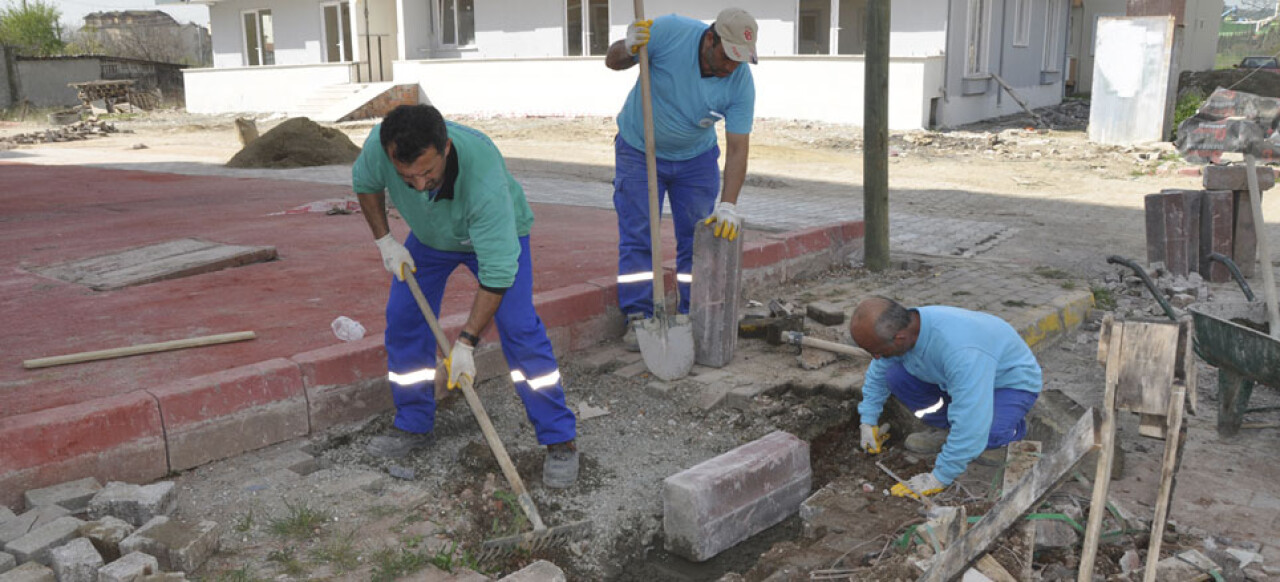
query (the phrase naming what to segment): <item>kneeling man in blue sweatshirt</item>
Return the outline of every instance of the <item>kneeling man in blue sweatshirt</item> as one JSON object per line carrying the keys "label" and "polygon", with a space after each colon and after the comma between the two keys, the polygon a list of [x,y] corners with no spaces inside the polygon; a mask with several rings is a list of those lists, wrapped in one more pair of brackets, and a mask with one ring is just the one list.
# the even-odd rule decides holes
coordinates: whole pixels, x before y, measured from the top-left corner
{"label": "kneeling man in blue sweatshirt", "polygon": [[888,437],[888,427],[878,425],[885,401],[892,394],[929,427],[929,432],[909,434],[903,446],[919,454],[937,454],[934,468],[893,487],[891,492],[898,496],[934,495],[949,486],[984,450],[999,448],[1025,437],[1027,429],[1025,417],[1040,394],[1043,374],[1029,347],[1010,324],[993,315],[945,306],[930,306],[908,309],[888,298],[874,297],[862,301],[855,310],[849,327],[854,341],[874,357],[865,375],[863,399],[858,408],[861,419],[860,446],[869,453],[878,454]]}

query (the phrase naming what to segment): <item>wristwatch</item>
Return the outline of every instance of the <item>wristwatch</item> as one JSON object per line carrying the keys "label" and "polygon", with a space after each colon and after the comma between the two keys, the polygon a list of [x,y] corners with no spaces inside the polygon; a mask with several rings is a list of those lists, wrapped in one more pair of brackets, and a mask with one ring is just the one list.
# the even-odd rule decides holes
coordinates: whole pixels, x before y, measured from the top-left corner
{"label": "wristwatch", "polygon": [[459,338],[467,340],[469,344],[473,347],[477,346],[480,340],[479,337],[464,330],[459,332]]}

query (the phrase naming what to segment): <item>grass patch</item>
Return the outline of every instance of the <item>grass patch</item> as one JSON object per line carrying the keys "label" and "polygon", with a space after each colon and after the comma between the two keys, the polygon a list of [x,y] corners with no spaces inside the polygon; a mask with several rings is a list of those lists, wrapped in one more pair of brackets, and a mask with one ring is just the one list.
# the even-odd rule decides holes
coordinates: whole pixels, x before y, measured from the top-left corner
{"label": "grass patch", "polygon": [[1076,288],[1076,282],[1068,280],[1063,282],[1059,285],[1065,290],[1072,290]]}
{"label": "grass patch", "polygon": [[283,572],[291,576],[299,576],[305,573],[307,570],[304,564],[299,560],[293,547],[285,547],[278,550],[274,550],[269,553],[266,558],[269,561],[278,564]]}
{"label": "grass patch", "polygon": [[251,507],[245,514],[236,519],[233,528],[236,532],[245,533],[251,530],[254,524],[254,517],[253,510]]}
{"label": "grass patch", "polygon": [[366,513],[372,518],[379,519],[394,515],[400,512],[400,508],[390,505],[376,505],[366,509]]}
{"label": "grass patch", "polygon": [[1095,306],[1105,311],[1110,311],[1115,309],[1117,305],[1116,299],[1109,288],[1098,285],[1090,287],[1094,298]]}
{"label": "grass patch", "polygon": [[371,580],[375,582],[390,582],[418,571],[431,562],[433,558],[422,553],[412,552],[402,549],[384,549],[376,553],[372,558],[373,568]]}
{"label": "grass patch", "polygon": [[1037,266],[1032,270],[1035,274],[1048,279],[1067,279],[1071,278],[1071,274],[1063,270],[1045,266]]}
{"label": "grass patch", "polygon": [[1176,102],[1173,128],[1173,132],[1176,139],[1176,132],[1178,125],[1188,118],[1192,117],[1206,100],[1206,96],[1198,89],[1193,89],[1183,93]]}
{"label": "grass patch", "polygon": [[312,559],[318,562],[332,565],[340,571],[345,572],[353,570],[359,566],[360,553],[354,543],[354,531],[334,539],[328,540],[315,549],[311,550]]}
{"label": "grass patch", "polygon": [[1002,306],[1003,305],[1007,307],[1018,308],[1027,307],[1031,305],[1025,301],[1017,300],[1007,300],[1002,302]]}
{"label": "grass patch", "polygon": [[491,527],[491,533],[493,537],[502,537],[516,534],[524,530],[529,521],[519,505],[518,497],[514,494],[503,490],[496,490],[492,496],[503,503],[504,510],[495,515]]}
{"label": "grass patch", "polygon": [[284,504],[287,509],[287,515],[283,518],[271,520],[270,531],[281,537],[297,539],[307,539],[316,534],[323,524],[331,519],[331,515],[327,512],[313,509],[307,506],[305,502],[295,505],[285,500]]}

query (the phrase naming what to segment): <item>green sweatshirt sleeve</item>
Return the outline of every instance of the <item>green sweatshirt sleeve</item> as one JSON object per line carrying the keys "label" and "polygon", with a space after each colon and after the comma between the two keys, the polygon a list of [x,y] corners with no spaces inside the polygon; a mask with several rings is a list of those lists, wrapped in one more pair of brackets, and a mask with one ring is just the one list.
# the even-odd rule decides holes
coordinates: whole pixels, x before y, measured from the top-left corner
{"label": "green sweatshirt sleeve", "polygon": [[477,257],[479,282],[482,286],[494,289],[507,289],[514,283],[521,248],[517,234],[515,214],[511,204],[508,184],[503,173],[492,172],[468,181],[466,209],[469,235]]}

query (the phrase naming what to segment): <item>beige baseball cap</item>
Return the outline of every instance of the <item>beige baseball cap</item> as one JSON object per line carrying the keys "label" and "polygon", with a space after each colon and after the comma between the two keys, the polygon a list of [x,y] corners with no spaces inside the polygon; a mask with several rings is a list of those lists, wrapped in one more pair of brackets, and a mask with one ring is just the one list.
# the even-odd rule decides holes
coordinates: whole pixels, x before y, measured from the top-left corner
{"label": "beige baseball cap", "polygon": [[720,12],[714,24],[715,30],[721,39],[726,54],[731,60],[757,64],[756,42],[758,27],[756,20],[747,12],[741,8],[729,7]]}

